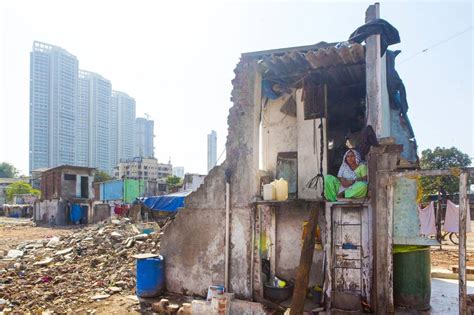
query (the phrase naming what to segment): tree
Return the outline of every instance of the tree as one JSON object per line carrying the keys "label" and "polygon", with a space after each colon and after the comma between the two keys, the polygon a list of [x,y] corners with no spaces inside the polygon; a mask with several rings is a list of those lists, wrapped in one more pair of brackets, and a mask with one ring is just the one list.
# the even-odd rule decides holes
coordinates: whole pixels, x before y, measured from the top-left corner
{"label": "tree", "polygon": [[182,180],[180,177],[176,176],[172,175],[174,176],[169,176],[166,178],[166,182],[169,189],[171,189],[182,186]]}
{"label": "tree", "polygon": [[109,174],[104,171],[103,171],[97,170],[94,177],[94,182],[102,182],[110,180],[114,179],[109,175]]}
{"label": "tree", "polygon": [[31,185],[27,183],[22,181],[18,181],[18,182],[13,183],[6,187],[6,198],[9,203],[13,200],[13,196],[19,194],[32,194],[37,196],[38,198],[40,195],[40,191],[36,189],[33,189]]}
{"label": "tree", "polygon": [[2,162],[1,164],[0,162],[0,178],[13,178],[19,175],[19,170],[15,168],[12,164],[6,162]]}
{"label": "tree", "polygon": [[[471,159],[469,155],[462,152],[458,149],[454,147],[449,148],[437,147],[434,150],[428,149],[422,151],[422,156],[420,160],[421,168],[425,170],[436,169],[445,169],[466,167],[471,165]],[[457,176],[427,176],[420,179],[424,197],[425,196],[437,193],[440,189],[444,189],[449,194],[457,193],[459,190],[459,180]]]}

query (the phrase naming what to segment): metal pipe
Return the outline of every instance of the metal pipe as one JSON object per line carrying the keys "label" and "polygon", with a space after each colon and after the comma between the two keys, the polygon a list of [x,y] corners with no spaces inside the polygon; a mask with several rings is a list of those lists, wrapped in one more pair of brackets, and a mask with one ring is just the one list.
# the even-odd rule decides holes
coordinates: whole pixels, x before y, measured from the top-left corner
{"label": "metal pipe", "polygon": [[229,283],[229,253],[230,231],[230,185],[227,181],[226,184],[226,192],[225,196],[226,200],[225,205],[226,216],[225,231],[225,261],[224,282],[226,291],[230,292]]}

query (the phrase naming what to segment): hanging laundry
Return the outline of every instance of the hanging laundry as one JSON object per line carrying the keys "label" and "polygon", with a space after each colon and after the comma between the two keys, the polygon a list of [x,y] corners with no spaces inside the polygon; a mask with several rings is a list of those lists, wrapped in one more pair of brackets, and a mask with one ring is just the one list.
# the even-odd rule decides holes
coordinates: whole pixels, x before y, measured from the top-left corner
{"label": "hanging laundry", "polygon": [[[448,200],[447,203],[445,219],[443,229],[444,231],[449,232],[459,233],[459,206]],[[471,223],[470,212],[468,209],[467,213],[466,222],[466,232],[471,232]]]}
{"label": "hanging laundry", "polygon": [[434,205],[434,201],[430,202],[428,206],[423,209],[422,210],[419,206],[418,209],[418,214],[420,222],[420,234],[427,235],[432,234],[436,234],[435,218]]}

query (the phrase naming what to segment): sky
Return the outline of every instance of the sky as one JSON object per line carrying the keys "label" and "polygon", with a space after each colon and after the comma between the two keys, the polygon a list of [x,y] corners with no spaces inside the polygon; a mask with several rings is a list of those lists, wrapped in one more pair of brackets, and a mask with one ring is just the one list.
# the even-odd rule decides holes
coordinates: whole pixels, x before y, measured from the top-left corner
{"label": "sky", "polygon": [[[227,117],[231,105],[230,96],[235,67],[242,53],[263,50],[314,44],[321,41],[334,42],[346,40],[356,28],[364,23],[365,9],[373,2],[284,2],[260,1],[256,2],[156,1],[91,1],[87,0],[37,1],[5,0],[0,5],[0,160],[14,164],[24,174],[28,173],[29,119],[29,54],[35,40],[63,47],[78,58],[80,69],[97,72],[111,81],[113,89],[125,92],[136,99],[138,118],[148,113],[155,122],[155,154],[160,162],[171,160],[173,166],[185,166],[185,172],[207,173],[207,135],[212,129],[217,131],[217,156],[224,151],[227,132]],[[389,48],[403,50],[397,58],[397,69],[406,86],[410,116],[420,151],[427,148],[456,146],[462,151],[474,157],[473,64],[473,6],[471,2],[403,2],[381,1],[381,16],[397,28],[402,42]]]}

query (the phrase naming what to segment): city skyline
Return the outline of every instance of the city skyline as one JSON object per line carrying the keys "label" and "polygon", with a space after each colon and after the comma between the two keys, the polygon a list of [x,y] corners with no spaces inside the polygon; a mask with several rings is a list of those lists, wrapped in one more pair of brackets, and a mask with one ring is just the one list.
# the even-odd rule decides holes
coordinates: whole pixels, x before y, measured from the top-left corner
{"label": "city skyline", "polygon": [[[69,165],[93,167],[111,174],[120,160],[146,154],[153,158],[153,120],[136,119],[136,100],[124,92],[113,90],[111,81],[97,73],[80,69],[78,57],[61,47],[34,40],[30,58],[30,171],[64,165]],[[136,141],[140,142],[141,148],[135,146]],[[136,134],[136,129],[141,132]]]}
{"label": "city skyline", "polygon": [[[81,69],[91,70],[113,81],[114,89],[127,92],[135,97],[137,117],[149,112],[161,129],[156,138],[160,148],[154,155],[161,161],[167,161],[171,155],[175,165],[184,165],[187,171],[205,174],[207,168],[205,138],[211,127],[219,134],[218,147],[224,149],[227,133],[227,124],[235,65],[244,52],[315,44],[320,41],[337,42],[346,40],[353,31],[364,23],[363,16],[353,12],[365,12],[368,2],[346,3],[238,3],[226,4],[190,3],[183,14],[179,4],[144,1],[138,4],[114,3],[114,15],[108,15],[106,24],[103,17],[110,9],[110,3],[98,3],[86,0],[72,10],[69,3],[54,3],[54,10],[43,2],[6,0],[0,4],[3,14],[0,23],[4,32],[0,42],[3,64],[0,88],[0,115],[5,121],[0,127],[0,134],[10,135],[15,130],[15,136],[0,138],[0,160],[15,164],[25,175],[28,171],[28,123],[29,55],[33,39],[54,43],[80,56]],[[397,69],[406,86],[410,115],[420,154],[423,149],[454,146],[474,157],[472,95],[472,30],[453,38],[472,24],[472,2],[465,1],[453,3],[381,3],[381,17],[397,28],[402,41],[391,49],[403,51],[396,60]],[[156,30],[171,30],[160,33],[160,41],[148,40],[156,36]],[[451,112],[462,115],[445,115],[447,103]],[[272,29],[279,36],[268,36],[268,29]],[[156,12],[168,12],[157,19]],[[283,15],[287,18],[286,23],[280,23]],[[455,51],[457,58],[447,58]],[[189,47],[193,47],[194,53],[189,55]],[[163,50],[163,45],[174,48]],[[138,12],[132,18],[129,12]],[[83,23],[86,15],[89,23]],[[188,23],[179,23],[184,18]]]}

